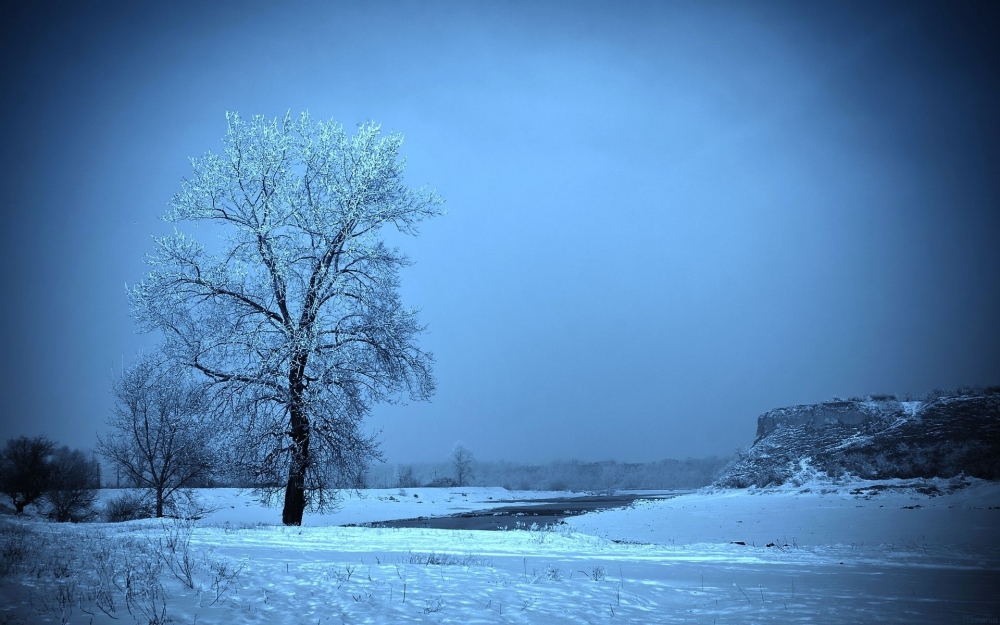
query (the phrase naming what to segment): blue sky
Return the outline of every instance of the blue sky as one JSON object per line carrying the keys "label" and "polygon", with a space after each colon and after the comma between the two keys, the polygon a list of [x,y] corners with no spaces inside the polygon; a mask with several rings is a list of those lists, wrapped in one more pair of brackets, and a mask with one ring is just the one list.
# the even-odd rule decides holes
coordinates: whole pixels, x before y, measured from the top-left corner
{"label": "blue sky", "polygon": [[220,148],[227,110],[273,117],[302,111],[352,127],[370,118],[405,136],[409,183],[437,188],[449,214],[425,224],[419,238],[397,241],[416,263],[403,274],[403,296],[430,328],[421,343],[436,354],[438,391],[431,403],[377,408],[370,420],[390,461],[440,460],[461,439],[479,458],[542,461],[557,458],[643,460],[727,453],[752,441],[756,416],[772,407],[875,392],[922,393],[936,387],[1000,382],[1000,244],[1000,148],[997,11],[988,3],[485,3],[103,4],[95,8],[33,3],[4,16],[2,159],[2,337],[0,437],[44,434],[62,443],[90,447],[111,407],[110,376],[156,337],[135,335],[124,287],[141,279],[152,236],[170,231],[159,218],[190,168],[187,158]]}

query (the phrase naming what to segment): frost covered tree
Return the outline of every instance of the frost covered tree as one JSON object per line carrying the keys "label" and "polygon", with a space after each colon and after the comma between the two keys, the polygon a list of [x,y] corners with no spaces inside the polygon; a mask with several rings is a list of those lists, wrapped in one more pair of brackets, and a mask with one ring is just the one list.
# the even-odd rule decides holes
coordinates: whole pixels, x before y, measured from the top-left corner
{"label": "frost covered tree", "polygon": [[474,457],[471,451],[467,449],[463,443],[459,442],[455,444],[452,452],[451,459],[455,471],[457,486],[467,486],[470,480],[474,477],[473,472]]}
{"label": "frost covered tree", "polygon": [[219,242],[209,248],[180,233],[158,239],[147,279],[130,289],[134,315],[144,330],[162,330],[169,357],[200,372],[209,381],[216,410],[231,417],[242,440],[232,447],[234,466],[264,494],[284,493],[283,523],[298,526],[307,504],[322,508],[328,501],[328,489],[352,482],[379,453],[375,437],[363,431],[363,419],[375,402],[426,399],[433,393],[432,357],[415,343],[421,329],[414,310],[403,307],[398,296],[399,269],[409,264],[405,256],[381,240],[383,226],[413,236],[420,221],[440,213],[441,199],[430,190],[409,188],[403,183],[404,162],[399,156],[400,134],[381,135],[379,125],[363,124],[352,137],[334,122],[314,122],[307,116],[269,120],[259,116],[246,120],[230,113],[222,154],[209,153],[193,161],[193,175],[173,199],[166,220],[210,223],[221,232]]}
{"label": "frost covered tree", "polygon": [[207,399],[204,387],[190,380],[190,376],[151,356],[144,355],[122,372],[112,385],[115,402],[114,411],[108,422],[110,429],[106,436],[98,436],[98,451],[136,487],[146,490],[155,502],[155,517],[162,517],[178,493],[200,482],[212,474],[215,466],[212,444],[212,424],[206,419]]}

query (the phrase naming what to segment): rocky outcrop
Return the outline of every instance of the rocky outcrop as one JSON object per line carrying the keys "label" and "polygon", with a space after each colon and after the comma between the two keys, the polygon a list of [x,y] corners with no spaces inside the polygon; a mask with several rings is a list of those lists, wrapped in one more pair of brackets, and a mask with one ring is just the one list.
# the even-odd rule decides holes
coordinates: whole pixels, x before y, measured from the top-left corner
{"label": "rocky outcrop", "polygon": [[718,486],[735,487],[780,485],[790,479],[806,459],[813,468],[835,478],[848,474],[867,479],[949,477],[963,475],[994,480],[1000,479],[1000,388],[986,391],[944,394],[918,402],[900,402],[893,399],[840,401],[788,407],[769,411],[758,418],[756,439],[752,447],[735,459],[716,482]]}
{"label": "rocky outcrop", "polygon": [[769,434],[779,427],[801,425],[815,428],[836,424],[852,426],[859,426],[875,420],[898,416],[902,416],[905,412],[903,404],[894,400],[850,400],[801,405],[775,409],[761,415],[758,419],[756,442]]}

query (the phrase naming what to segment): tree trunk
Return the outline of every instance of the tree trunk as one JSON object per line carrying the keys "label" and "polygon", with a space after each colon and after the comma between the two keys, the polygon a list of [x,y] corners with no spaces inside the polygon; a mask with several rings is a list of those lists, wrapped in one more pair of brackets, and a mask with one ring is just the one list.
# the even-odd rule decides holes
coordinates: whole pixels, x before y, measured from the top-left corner
{"label": "tree trunk", "polygon": [[301,526],[305,505],[304,480],[305,474],[304,467],[298,462],[294,460],[289,470],[289,476],[285,494],[284,505],[282,515],[282,520],[285,525]]}
{"label": "tree trunk", "polygon": [[163,518],[163,495],[161,489],[157,489],[156,494],[156,518]]}
{"label": "tree trunk", "polygon": [[24,509],[27,504],[24,502],[20,502],[15,500],[13,503],[14,503],[16,510],[16,514],[23,514]]}
{"label": "tree trunk", "polygon": [[308,461],[308,429],[301,416],[292,419],[299,422],[292,427],[293,447],[292,457],[289,469],[288,482],[286,488],[282,518],[283,524],[297,526],[301,525],[306,503],[304,486]]}
{"label": "tree trunk", "polygon": [[292,444],[292,454],[282,516],[282,520],[285,525],[301,526],[306,503],[305,492],[305,480],[308,463],[309,431],[309,422],[302,406],[302,396],[305,390],[304,378],[306,359],[306,355],[301,354],[293,360],[289,376],[289,385],[291,398],[289,410]]}
{"label": "tree trunk", "polygon": [[306,508],[306,469],[309,465],[309,421],[302,412],[301,404],[294,400],[290,412],[292,431],[292,460],[288,468],[288,484],[285,488],[285,506],[281,513],[281,522],[287,525],[302,525],[302,516]]}

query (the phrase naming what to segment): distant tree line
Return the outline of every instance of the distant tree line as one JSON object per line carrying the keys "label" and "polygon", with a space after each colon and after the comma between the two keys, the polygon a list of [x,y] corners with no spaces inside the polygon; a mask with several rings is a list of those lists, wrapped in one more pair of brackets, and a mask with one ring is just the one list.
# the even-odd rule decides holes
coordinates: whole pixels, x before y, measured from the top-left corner
{"label": "distant tree line", "polygon": [[[628,463],[611,460],[598,462],[560,461],[538,464],[499,461],[489,462],[479,461],[474,463],[474,471],[465,475],[464,485],[502,487],[513,490],[570,490],[579,491],[633,489],[674,489],[697,488],[711,484],[730,459],[710,457],[679,460],[670,459],[646,463]],[[436,463],[394,464],[377,465],[369,469],[366,482],[371,488],[386,488],[428,486],[459,486],[454,452],[448,461]]]}
{"label": "distant tree line", "polygon": [[901,395],[883,393],[870,394],[866,396],[834,397],[832,401],[846,401],[859,402],[872,401],[876,402],[885,401],[904,401],[909,402],[913,401],[930,402],[946,397],[971,397],[1000,394],[1000,385],[967,385],[950,388],[936,388],[922,395],[918,394],[908,393]]}

